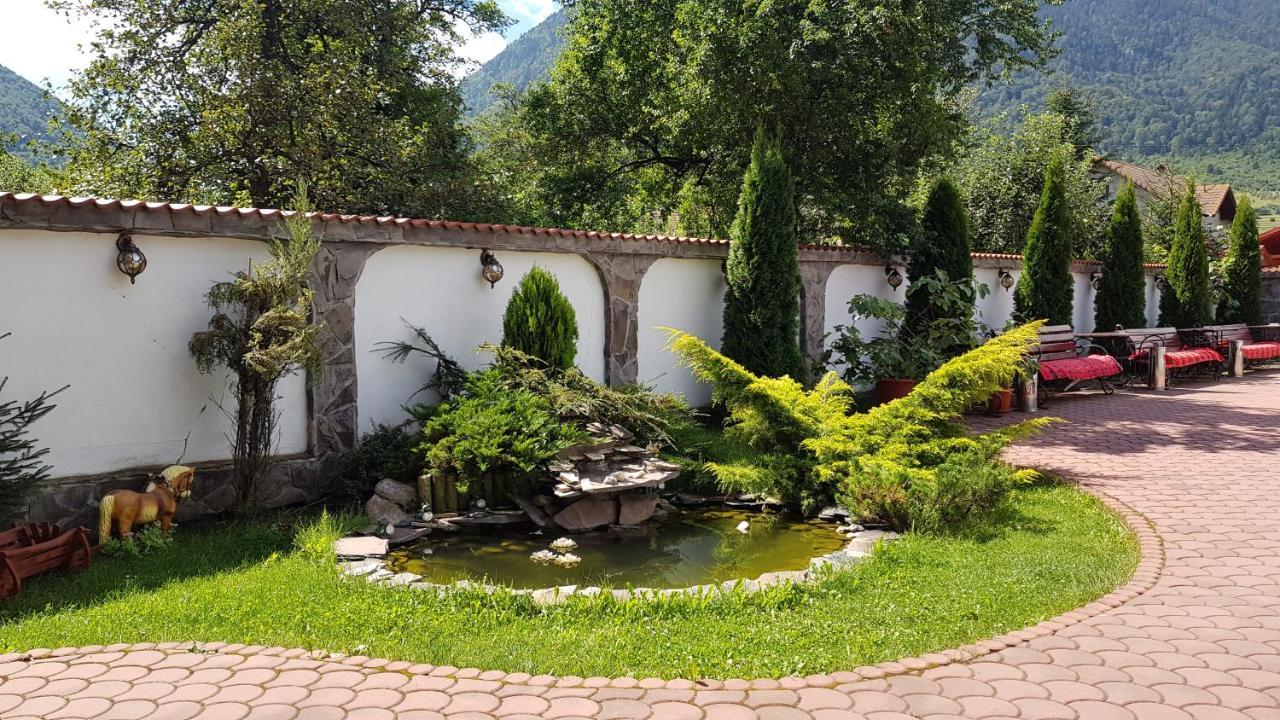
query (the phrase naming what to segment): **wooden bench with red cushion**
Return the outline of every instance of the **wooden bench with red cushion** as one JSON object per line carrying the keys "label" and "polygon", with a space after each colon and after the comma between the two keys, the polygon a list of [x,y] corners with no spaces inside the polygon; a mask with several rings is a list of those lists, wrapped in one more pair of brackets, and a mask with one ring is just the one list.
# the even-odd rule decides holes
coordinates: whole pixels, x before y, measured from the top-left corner
{"label": "wooden bench with red cushion", "polygon": [[1171,327],[1147,329],[1123,330],[1129,335],[1130,353],[1126,359],[1133,365],[1142,368],[1150,368],[1150,357],[1157,347],[1166,348],[1165,360],[1166,380],[1176,375],[1205,374],[1215,379],[1225,371],[1226,359],[1217,349],[1217,333],[1206,329],[1179,330]]}
{"label": "wooden bench with red cushion", "polygon": [[1071,326],[1043,326],[1039,332],[1039,345],[1034,355],[1039,367],[1039,378],[1046,383],[1062,381],[1066,383],[1065,391],[1082,382],[1096,380],[1109,395],[1113,390],[1106,380],[1123,374],[1123,369],[1118,361],[1110,355],[1093,351],[1097,347],[1078,344]]}
{"label": "wooden bench with red cushion", "polygon": [[1211,326],[1205,329],[1218,333],[1219,348],[1223,355],[1229,355],[1234,349],[1234,342],[1238,340],[1244,342],[1241,350],[1246,367],[1252,365],[1273,360],[1280,359],[1280,325],[1251,326],[1244,324]]}

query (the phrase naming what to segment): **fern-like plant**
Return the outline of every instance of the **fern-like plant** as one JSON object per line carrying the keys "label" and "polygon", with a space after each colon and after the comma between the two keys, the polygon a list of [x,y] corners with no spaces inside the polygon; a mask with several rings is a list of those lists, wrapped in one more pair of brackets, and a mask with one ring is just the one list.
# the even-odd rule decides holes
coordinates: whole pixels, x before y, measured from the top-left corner
{"label": "fern-like plant", "polygon": [[[1039,322],[1018,327],[948,362],[925,378],[911,395],[860,414],[850,414],[851,387],[831,372],[809,392],[789,378],[759,378],[689,334],[669,329],[670,347],[700,380],[710,383],[731,414],[726,432],[747,443],[759,454],[727,465],[709,464],[708,469],[729,489],[769,494],[809,510],[839,498],[864,515],[900,528],[937,529],[996,506],[1013,486],[1031,476],[999,463],[998,453],[1013,441],[1044,429],[1053,418],[1038,418],[986,434],[970,435],[960,418],[963,411],[1009,385],[1038,339]],[[965,478],[972,476],[975,484],[965,485]]]}

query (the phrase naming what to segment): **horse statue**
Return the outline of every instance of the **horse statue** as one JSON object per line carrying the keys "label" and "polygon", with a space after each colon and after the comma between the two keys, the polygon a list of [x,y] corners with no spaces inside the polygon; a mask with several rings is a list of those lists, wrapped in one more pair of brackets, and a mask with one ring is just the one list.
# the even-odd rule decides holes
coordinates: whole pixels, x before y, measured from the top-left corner
{"label": "horse statue", "polygon": [[147,524],[158,520],[163,533],[168,536],[173,526],[173,520],[180,502],[190,496],[195,470],[188,466],[173,465],[166,468],[151,480],[142,493],[126,490],[114,490],[103,496],[100,507],[99,541],[102,545],[110,538],[113,522],[122,538],[130,537],[134,524]]}

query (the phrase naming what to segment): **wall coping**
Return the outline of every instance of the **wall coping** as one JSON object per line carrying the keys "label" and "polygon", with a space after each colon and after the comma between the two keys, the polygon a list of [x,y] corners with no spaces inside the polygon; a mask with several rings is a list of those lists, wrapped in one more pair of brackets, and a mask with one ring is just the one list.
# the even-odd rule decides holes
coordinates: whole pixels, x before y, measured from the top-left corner
{"label": "wall coping", "polygon": [[[311,212],[310,216],[317,235],[331,243],[364,243],[380,245],[424,245],[499,250],[642,255],[696,259],[724,259],[730,243],[725,239],[607,232],[381,216]],[[278,209],[151,202],[137,200],[0,192],[0,229],[28,229],[67,232],[95,232],[194,237],[222,237],[262,240],[282,234],[281,222],[295,213]],[[839,264],[902,265],[901,258],[887,259],[865,248],[837,245],[801,244],[801,262]],[[973,253],[975,267],[989,269],[1014,269],[1022,262],[1021,254]],[[1071,268],[1079,273],[1102,266],[1098,260],[1076,259]],[[1161,264],[1144,264],[1149,274],[1166,268]]]}

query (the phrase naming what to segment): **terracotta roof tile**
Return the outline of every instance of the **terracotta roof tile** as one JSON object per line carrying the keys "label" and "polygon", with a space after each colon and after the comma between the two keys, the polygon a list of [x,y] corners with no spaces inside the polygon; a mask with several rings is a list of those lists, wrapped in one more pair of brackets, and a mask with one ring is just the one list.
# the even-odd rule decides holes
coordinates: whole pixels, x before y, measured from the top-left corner
{"label": "terracotta roof tile", "polygon": [[[458,231],[558,237],[593,240],[722,246],[729,244],[727,239],[593,231],[400,217],[313,212],[309,215],[324,223],[405,227]],[[266,208],[247,208],[179,203],[152,202],[135,200],[0,192],[0,207],[7,202],[22,205],[38,205],[46,207],[67,206],[78,208],[91,207],[101,211],[122,210],[135,212],[201,215],[234,216],[244,219],[279,220],[293,215],[294,211]],[[828,244],[801,244],[803,250],[836,253],[867,253],[865,248]],[[1021,255],[1000,253],[972,253],[975,259],[1008,260],[1012,263],[1021,261]],[[1077,260],[1076,263],[1097,264],[1095,260]],[[1162,265],[1147,265],[1158,269]]]}
{"label": "terracotta roof tile", "polygon": [[[1104,158],[1096,158],[1093,165],[1110,172],[1132,180],[1137,187],[1149,193],[1155,194],[1184,192],[1187,179],[1170,173],[1162,167],[1153,169],[1127,162]],[[1203,214],[1207,216],[1219,215],[1228,197],[1232,196],[1232,186],[1228,184],[1197,185],[1196,194]]]}

